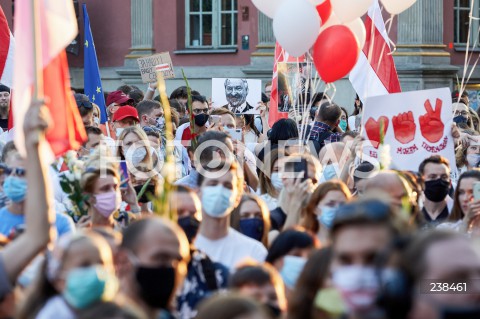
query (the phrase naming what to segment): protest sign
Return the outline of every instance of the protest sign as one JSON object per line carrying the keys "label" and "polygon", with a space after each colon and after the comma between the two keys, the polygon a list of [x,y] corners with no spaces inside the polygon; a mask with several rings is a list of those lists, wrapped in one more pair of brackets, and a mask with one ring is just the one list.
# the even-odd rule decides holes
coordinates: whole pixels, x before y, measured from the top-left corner
{"label": "protest sign", "polygon": [[[417,170],[421,161],[430,156],[436,154],[443,156],[449,160],[452,172],[455,168],[454,142],[451,133],[453,118],[452,111],[451,94],[448,88],[437,89],[400,93],[367,98],[364,107],[362,119],[362,135],[368,140],[364,145],[363,154],[372,159],[380,160],[385,155],[380,152],[389,148],[391,163],[391,168],[405,170]],[[382,135],[384,145],[390,145],[386,149],[380,145]]]}
{"label": "protest sign", "polygon": [[258,103],[261,102],[261,80],[257,80],[236,78],[212,78],[212,98],[213,108],[218,108],[223,107],[227,108],[235,114],[259,114],[259,110],[256,109]]}
{"label": "protest sign", "polygon": [[172,63],[169,52],[164,52],[147,57],[137,59],[143,83],[151,83],[157,81],[156,70],[156,66],[168,64],[168,68],[163,67],[161,71],[165,79],[173,78],[175,77]]}

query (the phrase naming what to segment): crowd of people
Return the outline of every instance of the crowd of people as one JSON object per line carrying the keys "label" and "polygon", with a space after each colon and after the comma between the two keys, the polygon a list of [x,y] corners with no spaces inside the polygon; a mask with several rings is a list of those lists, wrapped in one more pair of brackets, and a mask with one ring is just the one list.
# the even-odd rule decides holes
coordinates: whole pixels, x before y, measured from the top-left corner
{"label": "crowd of people", "polygon": [[[410,170],[380,169],[378,163],[365,160],[362,154],[361,120],[363,104],[356,96],[352,114],[322,93],[312,94],[308,122],[292,114],[275,122],[271,128],[268,123],[271,82],[255,108],[259,114],[235,114],[226,107],[212,109],[210,101],[198,91],[182,86],[170,93],[170,117],[165,117],[167,106],[162,104],[153,83],[145,91],[127,84],[106,95],[108,122],[101,123],[101,109],[79,90],[73,92],[88,138],[82,146],[51,164],[42,156],[50,123],[48,111],[39,100],[31,104],[23,128],[27,155],[22,158],[13,141],[2,139],[0,162],[0,309],[0,318],[146,318],[253,319],[274,318],[305,319],[312,318],[393,319],[480,318],[480,170],[480,119],[469,105],[468,96],[454,91],[452,135],[455,141],[456,167],[440,154],[432,155]],[[0,89],[0,125],[7,131],[10,89],[2,85]],[[172,133],[167,130],[166,118],[171,119]],[[234,135],[232,129],[241,129],[241,136]]]}

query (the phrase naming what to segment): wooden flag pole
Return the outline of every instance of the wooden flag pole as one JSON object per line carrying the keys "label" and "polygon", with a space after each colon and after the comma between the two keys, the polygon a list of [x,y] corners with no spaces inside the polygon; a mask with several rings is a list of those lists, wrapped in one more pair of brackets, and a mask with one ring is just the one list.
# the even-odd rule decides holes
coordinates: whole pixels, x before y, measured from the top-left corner
{"label": "wooden flag pole", "polygon": [[32,14],[32,21],[33,49],[33,64],[34,68],[33,99],[35,101],[43,100],[44,96],[43,69],[41,38],[40,8],[39,0],[31,0]]}

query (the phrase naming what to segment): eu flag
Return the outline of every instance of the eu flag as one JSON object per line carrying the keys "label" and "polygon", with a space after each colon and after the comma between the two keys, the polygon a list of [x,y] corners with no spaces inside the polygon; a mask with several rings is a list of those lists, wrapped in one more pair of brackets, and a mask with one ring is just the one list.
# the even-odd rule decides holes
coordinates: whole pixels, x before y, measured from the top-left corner
{"label": "eu flag", "polygon": [[86,4],[83,4],[84,30],[84,40],[85,38],[84,47],[84,93],[89,97],[90,101],[98,105],[100,109],[100,123],[104,124],[107,120],[106,108],[98,64],[92,33],[91,31],[89,18],[86,7]]}

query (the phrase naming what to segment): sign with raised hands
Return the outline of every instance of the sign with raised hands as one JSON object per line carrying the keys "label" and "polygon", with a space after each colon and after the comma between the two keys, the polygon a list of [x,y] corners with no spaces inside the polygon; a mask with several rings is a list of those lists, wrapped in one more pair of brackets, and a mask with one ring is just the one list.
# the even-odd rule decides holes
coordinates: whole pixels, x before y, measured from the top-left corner
{"label": "sign with raised hands", "polygon": [[[436,154],[446,157],[450,162],[451,169],[455,168],[454,142],[451,133],[451,129],[453,121],[451,94],[448,88],[417,91],[370,97],[365,102],[362,119],[362,135],[368,140],[364,145],[363,153],[367,160],[379,160],[382,156],[381,152],[386,150],[390,152],[391,168],[397,169],[417,171],[420,163],[429,156]],[[381,147],[382,144],[389,147]]]}

